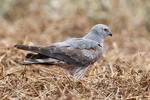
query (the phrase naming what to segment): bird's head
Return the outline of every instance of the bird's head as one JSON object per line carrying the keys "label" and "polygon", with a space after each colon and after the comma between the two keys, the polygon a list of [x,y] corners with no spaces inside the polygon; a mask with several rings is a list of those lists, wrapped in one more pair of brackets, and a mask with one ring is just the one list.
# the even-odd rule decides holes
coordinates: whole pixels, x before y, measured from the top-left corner
{"label": "bird's head", "polygon": [[94,26],[93,26],[91,30],[92,32],[98,34],[100,37],[104,38],[108,36],[112,36],[112,33],[109,27],[103,24],[98,24]]}

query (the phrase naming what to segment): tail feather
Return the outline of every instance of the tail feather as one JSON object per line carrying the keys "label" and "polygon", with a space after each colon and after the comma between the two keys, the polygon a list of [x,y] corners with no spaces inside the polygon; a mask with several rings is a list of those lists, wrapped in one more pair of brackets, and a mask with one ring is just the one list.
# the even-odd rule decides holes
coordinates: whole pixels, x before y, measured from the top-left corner
{"label": "tail feather", "polygon": [[62,61],[60,61],[56,59],[51,58],[47,58],[45,59],[32,59],[21,62],[23,63],[20,64],[24,65],[37,64],[57,64],[55,65],[62,64],[66,64]]}
{"label": "tail feather", "polygon": [[28,53],[25,58],[30,59],[45,59],[50,58],[50,57],[40,54],[38,54]]}
{"label": "tail feather", "polygon": [[19,49],[30,51],[36,52],[39,53],[40,49],[41,48],[43,47],[32,46],[20,45],[15,45],[14,47],[18,48]]}
{"label": "tail feather", "polygon": [[52,52],[56,49],[54,48],[56,47],[52,46],[45,47],[33,46],[19,45],[17,45],[13,46],[19,49],[30,51],[40,54],[43,56],[52,57],[57,56],[55,55],[54,55],[50,52]]}

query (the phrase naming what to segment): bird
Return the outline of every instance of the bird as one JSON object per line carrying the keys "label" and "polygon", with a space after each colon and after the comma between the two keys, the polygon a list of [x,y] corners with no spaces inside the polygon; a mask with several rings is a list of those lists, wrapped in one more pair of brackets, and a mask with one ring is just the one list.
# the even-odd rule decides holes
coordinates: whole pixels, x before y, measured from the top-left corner
{"label": "bird", "polygon": [[102,24],[95,24],[86,35],[80,38],[72,38],[62,42],[57,42],[49,46],[30,46],[19,44],[15,45],[16,48],[32,52],[34,53],[28,53],[26,56],[26,60],[20,63],[23,65],[40,64],[56,65],[68,71],[68,75],[73,77],[76,81],[77,80],[84,76],[84,74],[90,66],[91,66],[102,57],[103,49],[104,39],[109,36],[113,36],[112,35],[111,29],[106,25]]}

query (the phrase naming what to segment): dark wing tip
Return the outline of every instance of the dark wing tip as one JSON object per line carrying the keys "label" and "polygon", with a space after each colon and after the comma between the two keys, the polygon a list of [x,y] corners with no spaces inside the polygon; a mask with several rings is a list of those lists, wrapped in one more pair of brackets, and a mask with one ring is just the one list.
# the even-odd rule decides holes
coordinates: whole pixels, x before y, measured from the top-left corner
{"label": "dark wing tip", "polygon": [[13,46],[15,47],[19,46],[17,45],[17,44]]}
{"label": "dark wing tip", "polygon": [[19,49],[25,49],[29,47],[24,45],[17,45],[19,44],[13,46]]}
{"label": "dark wing tip", "polygon": [[13,46],[17,48],[19,48],[23,46],[21,45],[16,44],[16,45]]}

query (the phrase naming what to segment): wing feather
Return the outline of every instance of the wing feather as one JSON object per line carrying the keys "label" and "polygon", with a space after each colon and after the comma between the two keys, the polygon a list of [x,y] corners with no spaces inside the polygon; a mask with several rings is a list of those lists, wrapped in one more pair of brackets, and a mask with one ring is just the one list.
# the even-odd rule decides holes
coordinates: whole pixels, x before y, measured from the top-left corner
{"label": "wing feather", "polygon": [[[79,66],[87,66],[94,63],[96,61],[97,61],[102,54],[102,47],[98,44],[92,41],[88,41],[91,46],[93,44],[94,44],[96,45],[91,47],[87,45],[89,44],[85,42],[88,42],[86,41],[80,40],[76,40],[76,42],[74,42],[74,46],[73,45],[73,44],[63,46],[57,45],[49,46],[45,47],[31,46],[19,45],[15,45],[15,47],[19,49],[31,51],[45,56],[47,57],[56,59],[64,62],[70,65],[81,67]],[[78,44],[80,44],[78,48],[76,47],[74,47]],[[82,44],[83,42],[83,46]],[[80,42],[82,43],[79,43]],[[81,47],[83,48],[80,48]]]}

